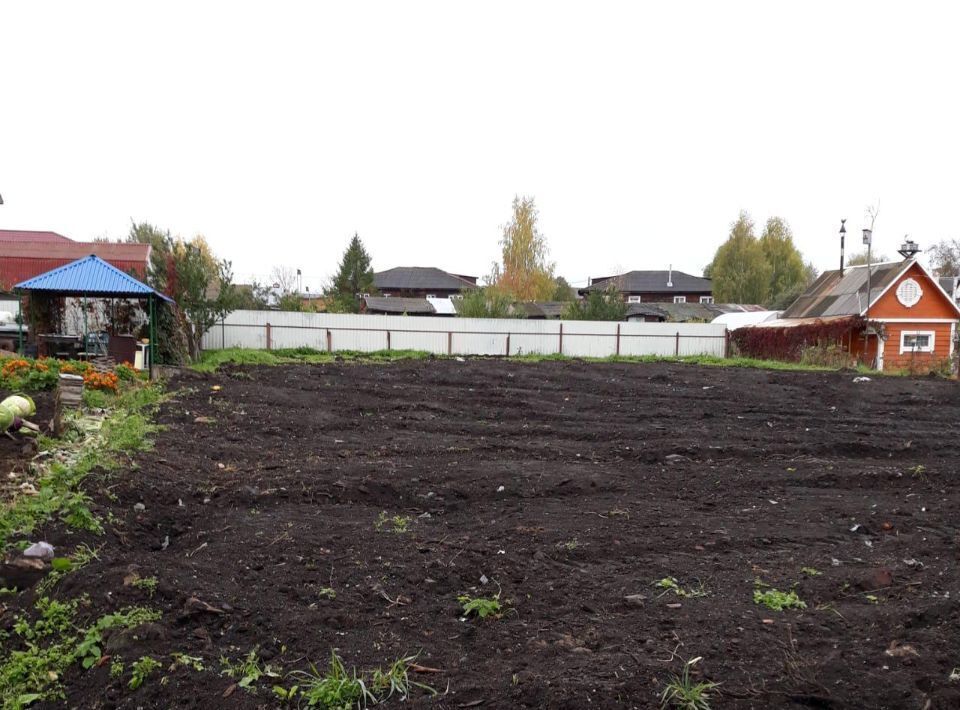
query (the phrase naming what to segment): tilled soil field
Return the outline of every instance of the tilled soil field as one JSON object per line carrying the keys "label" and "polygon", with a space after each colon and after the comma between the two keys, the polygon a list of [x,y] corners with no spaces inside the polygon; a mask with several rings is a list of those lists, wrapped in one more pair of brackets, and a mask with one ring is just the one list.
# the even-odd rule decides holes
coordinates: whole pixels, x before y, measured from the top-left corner
{"label": "tilled soil field", "polygon": [[[100,667],[65,678],[72,708],[277,707],[268,678],[251,694],[218,674],[218,657],[240,658],[252,650],[285,673],[316,663],[322,670],[335,648],[348,666],[367,669],[418,653],[416,679],[436,688],[437,697],[418,692],[408,706],[445,708],[656,708],[667,680],[693,657],[695,678],[721,683],[711,694],[713,708],[960,708],[960,680],[949,679],[960,663],[958,428],[960,392],[956,383],[930,379],[881,378],[854,384],[855,373],[815,374],[670,365],[436,360],[376,365],[348,364],[227,369],[216,375],[183,374],[170,385],[180,393],[162,409],[155,451],[139,455],[135,469],[91,482],[90,491],[107,528],[97,560],[63,580],[58,595],[88,594],[97,613],[132,603],[151,604],[163,611],[161,622],[108,641],[106,652],[164,657],[176,651],[202,658],[205,670],[166,670],[135,693]],[[504,611],[499,618],[463,619],[460,595],[500,597]],[[769,590],[794,591],[806,607],[774,611],[753,598]],[[123,583],[133,572],[159,580],[154,597]],[[68,546],[83,538],[50,528],[49,541]],[[657,583],[672,577],[680,591]]]}

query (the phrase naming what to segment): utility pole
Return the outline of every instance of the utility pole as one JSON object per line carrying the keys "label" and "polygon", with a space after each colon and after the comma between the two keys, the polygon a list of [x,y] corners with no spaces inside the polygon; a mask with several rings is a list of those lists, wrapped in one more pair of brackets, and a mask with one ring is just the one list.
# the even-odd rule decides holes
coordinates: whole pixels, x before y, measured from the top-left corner
{"label": "utility pole", "polygon": [[872,243],[872,229],[868,228],[863,228],[862,232],[863,236],[863,242],[867,247],[867,300],[865,312],[865,318],[869,320],[869,310],[871,302],[872,288],[871,289],[872,275],[871,253]]}
{"label": "utility pole", "polygon": [[839,231],[840,237],[840,270],[841,276],[843,275],[845,263],[844,256],[846,231],[845,226],[846,218],[841,219],[841,227]]}

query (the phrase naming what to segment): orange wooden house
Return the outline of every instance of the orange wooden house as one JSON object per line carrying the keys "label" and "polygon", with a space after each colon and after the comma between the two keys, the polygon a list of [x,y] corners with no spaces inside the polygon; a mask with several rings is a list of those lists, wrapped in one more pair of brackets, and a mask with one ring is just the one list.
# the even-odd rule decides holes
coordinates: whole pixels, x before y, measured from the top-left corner
{"label": "orange wooden house", "polygon": [[943,289],[938,281],[913,257],[902,261],[874,264],[868,269],[865,265],[825,272],[777,319],[754,327],[779,329],[786,334],[796,327],[851,323],[850,329],[840,336],[838,344],[858,360],[877,369],[922,371],[945,368],[953,359],[960,311],[956,302]]}

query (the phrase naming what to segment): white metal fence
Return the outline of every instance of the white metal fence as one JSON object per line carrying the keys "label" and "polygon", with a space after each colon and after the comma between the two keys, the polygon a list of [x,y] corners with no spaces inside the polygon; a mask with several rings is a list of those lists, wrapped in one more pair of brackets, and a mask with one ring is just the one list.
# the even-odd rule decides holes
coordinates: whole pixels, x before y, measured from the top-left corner
{"label": "white metal fence", "polygon": [[328,314],[264,311],[236,311],[214,326],[203,338],[203,349],[214,350],[226,348],[273,349],[304,347],[333,352],[345,350],[366,352],[405,349],[426,351],[442,355],[495,355],[558,354],[587,357],[658,355],[703,355],[726,356],[727,331],[724,325],[693,323],[659,323],[509,319],[494,319]]}

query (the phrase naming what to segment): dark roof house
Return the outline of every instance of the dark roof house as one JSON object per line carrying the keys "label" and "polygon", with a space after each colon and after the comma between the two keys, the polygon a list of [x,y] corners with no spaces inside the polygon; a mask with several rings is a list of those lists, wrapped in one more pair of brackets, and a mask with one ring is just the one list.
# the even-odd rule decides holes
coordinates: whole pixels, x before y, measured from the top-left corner
{"label": "dark roof house", "polygon": [[701,302],[708,303],[712,301],[712,283],[710,279],[695,276],[671,269],[655,271],[631,271],[620,275],[591,278],[588,286],[579,291],[583,296],[593,291],[604,290],[612,286],[630,302]]}
{"label": "dark roof house", "polygon": [[463,291],[477,288],[477,277],[452,274],[435,267],[398,267],[374,274],[374,286],[383,295],[419,297],[423,298],[429,296],[447,296],[457,294]]}
{"label": "dark roof house", "polygon": [[363,300],[363,312],[371,314],[392,315],[436,315],[437,313],[434,307],[424,298],[393,297],[365,296]]}

